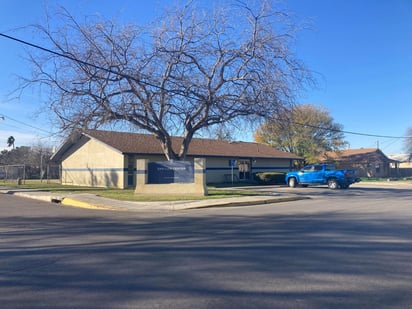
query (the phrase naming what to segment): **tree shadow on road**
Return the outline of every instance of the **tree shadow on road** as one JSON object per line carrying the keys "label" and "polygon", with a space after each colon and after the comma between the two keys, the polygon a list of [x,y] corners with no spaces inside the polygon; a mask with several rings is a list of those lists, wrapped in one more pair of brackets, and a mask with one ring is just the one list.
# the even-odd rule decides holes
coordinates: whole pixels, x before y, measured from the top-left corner
{"label": "tree shadow on road", "polygon": [[347,189],[331,190],[324,186],[317,186],[305,188],[304,187],[292,188],[282,188],[282,192],[286,192],[292,194],[305,196],[309,195],[314,196],[334,196],[357,197],[362,196],[366,197],[371,195],[375,198],[384,198],[390,196],[398,198],[407,198],[412,200],[412,187],[408,188],[392,186],[382,186],[378,187],[374,186],[366,186],[358,187],[355,185]]}
{"label": "tree shadow on road", "polygon": [[153,218],[140,218],[135,214],[129,217],[109,215],[62,217],[54,216],[0,217],[1,236],[0,259],[0,301],[6,307],[61,307],[113,308],[118,307],[153,307],[208,308],[225,307],[248,308],[254,307],[263,308],[329,307],[337,304],[344,307],[366,307],[407,306],[412,304],[411,288],[412,240],[411,216],[402,219],[373,217],[369,214],[327,212],[314,215],[278,215],[256,216],[229,215],[215,216],[173,216]]}

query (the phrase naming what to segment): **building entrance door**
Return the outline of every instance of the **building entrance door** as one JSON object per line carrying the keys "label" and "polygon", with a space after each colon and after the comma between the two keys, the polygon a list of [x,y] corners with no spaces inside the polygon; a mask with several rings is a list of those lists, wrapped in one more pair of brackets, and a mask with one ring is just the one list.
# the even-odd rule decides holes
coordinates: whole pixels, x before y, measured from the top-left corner
{"label": "building entrance door", "polygon": [[249,180],[250,178],[250,161],[248,160],[239,160],[238,162],[239,176],[239,180]]}
{"label": "building entrance door", "polygon": [[131,155],[128,159],[127,178],[127,183],[128,187],[134,187],[135,183],[135,172],[136,168],[135,165],[136,159],[132,156]]}

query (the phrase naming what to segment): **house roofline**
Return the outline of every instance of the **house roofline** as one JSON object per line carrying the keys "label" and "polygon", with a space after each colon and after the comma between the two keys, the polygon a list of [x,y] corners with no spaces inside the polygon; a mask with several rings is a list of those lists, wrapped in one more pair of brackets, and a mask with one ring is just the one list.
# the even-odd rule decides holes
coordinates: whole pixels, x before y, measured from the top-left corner
{"label": "house roofline", "polygon": [[[114,145],[109,144],[106,140],[102,140],[93,134],[94,130],[87,130],[82,132],[78,131],[73,132],[63,143],[52,156],[51,160],[56,162],[61,161],[65,153],[79,141],[84,136],[90,139],[98,142],[121,154],[136,155],[152,155],[154,156],[165,155],[161,152],[131,151],[126,151]],[[230,154],[226,153],[221,155],[217,154],[204,154],[188,153],[187,156],[190,157],[224,158],[264,159],[274,159],[293,160],[300,161],[305,159],[288,152],[282,151],[280,155],[272,155],[264,154],[259,157],[259,143],[239,141],[231,143],[229,144],[241,144],[258,145],[257,153],[253,154],[249,153],[245,155],[240,154]],[[205,140],[216,141],[211,139],[204,139]],[[113,132],[116,133],[127,133],[125,132]],[[150,135],[148,134],[139,134],[142,135]],[[136,135],[140,133],[132,133]],[[100,131],[103,132],[110,132],[108,131]]]}

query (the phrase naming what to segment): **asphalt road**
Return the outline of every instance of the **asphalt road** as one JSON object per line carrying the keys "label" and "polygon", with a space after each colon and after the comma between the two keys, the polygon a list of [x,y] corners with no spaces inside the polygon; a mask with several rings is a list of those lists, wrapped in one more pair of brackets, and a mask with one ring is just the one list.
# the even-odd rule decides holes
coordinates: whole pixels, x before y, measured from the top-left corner
{"label": "asphalt road", "polygon": [[313,199],[267,205],[203,209],[173,212],[118,212],[72,208],[0,194],[0,307],[5,308],[335,308],[412,308],[412,186],[382,186],[356,185],[351,189],[334,191],[324,188],[275,188],[297,194],[309,195]]}

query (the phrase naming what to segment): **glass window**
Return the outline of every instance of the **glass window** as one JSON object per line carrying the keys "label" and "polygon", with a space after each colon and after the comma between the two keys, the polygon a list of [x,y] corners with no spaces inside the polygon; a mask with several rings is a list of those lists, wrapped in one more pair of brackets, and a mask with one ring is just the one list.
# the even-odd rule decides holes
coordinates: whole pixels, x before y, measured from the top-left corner
{"label": "glass window", "polygon": [[309,166],[305,166],[303,169],[303,171],[310,172],[308,171],[313,171],[314,170],[314,166],[312,165],[307,165]]}
{"label": "glass window", "polygon": [[315,171],[321,171],[322,169],[322,165],[315,165]]}

